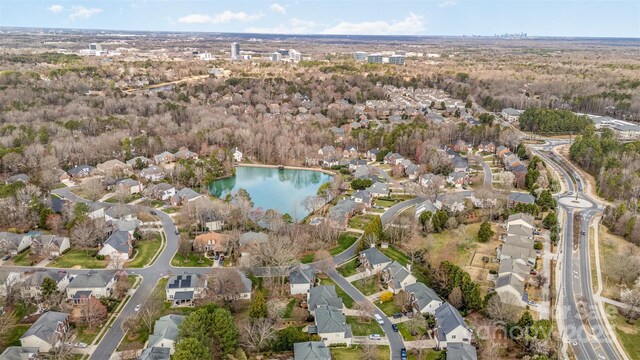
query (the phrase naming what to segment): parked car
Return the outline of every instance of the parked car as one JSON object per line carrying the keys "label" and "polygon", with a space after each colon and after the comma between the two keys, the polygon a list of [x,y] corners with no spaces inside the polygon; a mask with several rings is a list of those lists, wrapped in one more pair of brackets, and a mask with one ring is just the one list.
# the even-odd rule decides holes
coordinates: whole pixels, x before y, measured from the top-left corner
{"label": "parked car", "polygon": [[407,352],[406,348],[402,348],[401,351],[401,359],[403,360],[407,360],[408,356],[407,358]]}
{"label": "parked car", "polygon": [[392,324],[392,328],[394,332],[398,332],[399,330],[398,331],[398,326],[396,324]]}
{"label": "parked car", "polygon": [[1,259],[4,261],[6,261],[10,259],[11,257],[10,255],[6,255]]}
{"label": "parked car", "polygon": [[537,271],[532,269],[530,272],[530,275],[535,275],[533,276],[537,275]]}
{"label": "parked car", "polygon": [[140,310],[141,306],[139,303],[137,306],[136,304],[135,311],[138,312]]}
{"label": "parked car", "polygon": [[381,325],[384,325],[384,321],[379,314],[374,314],[374,317],[377,323]]}
{"label": "parked car", "polygon": [[586,235],[586,232],[585,231],[581,231],[581,235]]}
{"label": "parked car", "polygon": [[75,347],[78,348],[86,348],[87,346],[87,344],[82,342],[79,342],[75,344]]}
{"label": "parked car", "polygon": [[176,227],[175,234],[178,235],[179,235],[179,231]]}
{"label": "parked car", "polygon": [[379,334],[371,334],[370,336],[369,334],[369,339],[372,340],[379,340],[381,339],[381,335]]}
{"label": "parked car", "polygon": [[151,211],[151,215],[155,215],[153,216],[157,215],[156,211]]}
{"label": "parked car", "polygon": [[396,319],[400,318],[404,315],[402,313],[398,312],[399,313],[396,313],[392,316]]}

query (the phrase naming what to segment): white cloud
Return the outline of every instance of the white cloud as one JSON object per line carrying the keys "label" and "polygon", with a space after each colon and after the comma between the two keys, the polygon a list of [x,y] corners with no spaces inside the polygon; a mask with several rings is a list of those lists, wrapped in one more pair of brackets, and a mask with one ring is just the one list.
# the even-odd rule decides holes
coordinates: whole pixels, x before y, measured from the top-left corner
{"label": "white cloud", "polygon": [[262,13],[248,14],[244,12],[232,12],[227,10],[221,13],[216,14],[212,15],[204,14],[193,14],[181,17],[178,20],[179,23],[190,24],[217,24],[228,23],[233,21],[248,22],[254,21],[264,16]]}
{"label": "white cloud", "polygon": [[72,12],[69,16],[70,19],[73,20],[80,18],[87,19],[93,16],[102,12],[104,10],[97,8],[87,8],[83,6],[73,6],[72,8]]}
{"label": "white cloud", "polygon": [[455,0],[446,0],[439,3],[438,2],[438,6],[442,8],[445,7],[453,6],[457,4],[457,1]]}
{"label": "white cloud", "polygon": [[410,12],[404,19],[389,22],[387,21],[374,21],[355,23],[343,21],[332,27],[326,29],[321,32],[324,34],[364,35],[409,35],[421,33],[425,28],[425,23],[423,17]]}
{"label": "white cloud", "polygon": [[57,5],[52,5],[47,8],[50,11],[54,13],[59,13],[63,11],[64,9],[65,8],[61,5],[59,5],[55,4]]}
{"label": "white cloud", "polygon": [[289,22],[280,24],[274,27],[250,27],[245,29],[245,32],[250,33],[278,34],[306,34],[313,33],[317,28],[317,24],[312,21],[307,21],[295,18],[292,18]]}
{"label": "white cloud", "polygon": [[283,6],[277,3],[273,3],[272,5],[271,3],[270,9],[274,12],[282,14],[285,14],[286,12],[286,8]]}

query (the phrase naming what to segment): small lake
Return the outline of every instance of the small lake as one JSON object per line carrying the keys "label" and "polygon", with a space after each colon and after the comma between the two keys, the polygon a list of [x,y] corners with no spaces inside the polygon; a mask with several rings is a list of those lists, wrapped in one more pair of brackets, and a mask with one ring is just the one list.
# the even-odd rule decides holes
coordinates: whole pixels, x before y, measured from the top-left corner
{"label": "small lake", "polygon": [[331,180],[331,176],[321,172],[309,170],[301,170],[254,167],[237,167],[235,176],[214,181],[210,186],[210,193],[216,197],[223,198],[230,194],[235,194],[240,188],[245,189],[249,193],[256,208],[261,208],[265,211],[273,208],[282,214],[288,213],[298,222],[308,215],[308,212],[302,204],[307,197],[316,195],[319,188],[322,184]]}

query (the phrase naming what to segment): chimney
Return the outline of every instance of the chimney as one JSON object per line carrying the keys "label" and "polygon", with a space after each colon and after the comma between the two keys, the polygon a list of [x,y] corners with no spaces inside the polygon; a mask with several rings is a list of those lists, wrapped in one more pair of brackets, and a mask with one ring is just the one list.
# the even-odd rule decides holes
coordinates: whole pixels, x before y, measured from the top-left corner
{"label": "chimney", "polygon": [[411,271],[411,264],[407,264],[407,268],[410,273]]}

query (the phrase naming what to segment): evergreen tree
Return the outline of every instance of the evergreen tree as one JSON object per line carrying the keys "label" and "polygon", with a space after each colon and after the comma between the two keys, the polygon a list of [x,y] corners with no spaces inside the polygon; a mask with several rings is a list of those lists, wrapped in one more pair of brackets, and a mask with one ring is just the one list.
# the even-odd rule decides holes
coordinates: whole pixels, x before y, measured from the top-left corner
{"label": "evergreen tree", "polygon": [[178,360],[206,359],[211,359],[210,350],[202,343],[195,338],[187,337],[188,338],[183,338],[179,341],[177,343],[175,347],[175,353],[171,357],[171,359]]}
{"label": "evergreen tree", "polygon": [[483,243],[489,241],[494,235],[495,234],[491,227],[489,223],[485,221],[481,225],[478,232],[478,240]]}
{"label": "evergreen tree", "polygon": [[227,309],[218,308],[214,312],[214,324],[212,328],[212,331],[217,344],[224,355],[233,353],[238,345],[239,339],[238,341],[239,335],[238,330],[233,317]]}
{"label": "evergreen tree", "polygon": [[267,304],[262,291],[256,291],[252,298],[250,307],[249,312],[249,317],[255,319],[264,318],[268,318],[268,313]]}
{"label": "evergreen tree", "polygon": [[45,298],[58,293],[60,291],[59,290],[56,283],[52,278],[48,277],[43,280],[41,287],[41,290],[42,294]]}

